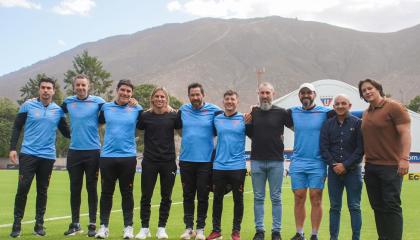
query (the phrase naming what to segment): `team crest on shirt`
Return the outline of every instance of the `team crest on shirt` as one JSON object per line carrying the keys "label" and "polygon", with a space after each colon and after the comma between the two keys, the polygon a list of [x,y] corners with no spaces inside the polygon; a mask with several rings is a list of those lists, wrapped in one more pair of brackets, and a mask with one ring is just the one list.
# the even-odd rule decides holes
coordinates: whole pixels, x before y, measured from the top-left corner
{"label": "team crest on shirt", "polygon": [[72,108],[76,108],[77,107],[77,103],[75,102],[74,101],[71,105]]}
{"label": "team crest on shirt", "polygon": [[330,106],[331,102],[332,104],[333,96],[321,96],[320,99],[323,105],[326,107]]}
{"label": "team crest on shirt", "polygon": [[242,122],[240,120],[234,120],[233,119],[232,124],[235,128],[237,126]]}

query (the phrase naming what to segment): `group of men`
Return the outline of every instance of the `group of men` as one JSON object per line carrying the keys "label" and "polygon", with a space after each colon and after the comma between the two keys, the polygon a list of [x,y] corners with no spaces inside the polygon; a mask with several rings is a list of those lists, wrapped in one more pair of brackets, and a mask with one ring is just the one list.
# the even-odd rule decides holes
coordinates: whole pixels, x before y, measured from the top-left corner
{"label": "group of men", "polygon": [[[243,194],[246,170],[245,161],[245,134],[251,139],[251,174],[254,197],[255,240],[265,239],[264,215],[264,204],[267,180],[272,206],[272,217],[271,240],[281,239],[282,213],[281,195],[284,166],[284,148],[283,139],[284,127],[292,129],[295,135],[293,153],[289,170],[295,202],[294,207],[296,234],[291,240],[305,240],[304,227],[306,215],[305,205],[308,191],[311,205],[310,219],[312,224],[311,240],[317,240],[322,217],[322,194],[328,171],[328,190],[331,202],[330,217],[330,239],[338,239],[339,223],[343,188],[346,187],[353,235],[351,239],[360,239],[361,220],[360,203],[362,184],[361,164],[365,146],[363,142],[360,119],[350,113],[351,103],[347,95],[339,94],[334,98],[334,110],[314,104],[317,94],[315,87],[307,82],[299,87],[298,96],[302,105],[285,110],[272,104],[275,94],[274,87],[269,83],[261,83],[258,87],[259,104],[249,113],[238,113],[239,94],[231,90],[224,93],[223,100],[224,111],[215,105],[204,101],[205,94],[202,84],[194,83],[188,86],[189,104],[184,104],[179,110],[178,115],[182,124],[181,134],[182,138],[179,165],[182,185],[185,231],[179,238],[203,240],[222,239],[221,219],[224,193],[232,191],[234,200],[234,215],[231,238],[239,240],[243,211]],[[18,237],[21,233],[21,225],[27,196],[33,177],[37,176],[37,193],[35,234],[42,236],[46,234],[43,226],[48,186],[55,157],[55,132],[58,127],[65,137],[71,137],[67,163],[70,180],[72,221],[64,235],[73,235],[81,231],[80,222],[80,196],[84,175],[86,175],[89,207],[88,237],[108,237],[96,233],[96,215],[98,200],[96,187],[98,176],[101,149],[98,132],[99,114],[105,101],[99,97],[88,95],[89,81],[85,75],[77,75],[74,80],[75,95],[66,99],[60,108],[52,100],[54,93],[54,81],[48,78],[40,79],[39,99],[26,101],[20,109],[14,125],[11,143],[10,159],[17,163],[16,147],[21,130],[24,126],[24,136],[19,158],[19,179],[14,211],[14,223],[10,237]],[[210,191],[214,191],[213,214],[213,229],[206,238],[204,231]],[[398,169],[400,176],[406,174],[407,167],[401,165]],[[70,132],[64,118],[66,112],[70,116]],[[378,230],[379,239],[402,239],[381,235]],[[147,233],[135,236],[142,240],[151,235]],[[368,95],[361,91],[360,96],[367,101]],[[197,220],[194,228],[195,208],[197,208]],[[399,155],[407,155],[408,146]],[[383,217],[389,210],[381,208]],[[217,135],[217,145],[215,150],[214,141]],[[371,203],[376,215],[376,206]],[[103,179],[106,172],[100,172]],[[394,200],[398,202],[400,193]],[[131,234],[123,237],[131,239]],[[382,221],[379,216],[375,222]]]}

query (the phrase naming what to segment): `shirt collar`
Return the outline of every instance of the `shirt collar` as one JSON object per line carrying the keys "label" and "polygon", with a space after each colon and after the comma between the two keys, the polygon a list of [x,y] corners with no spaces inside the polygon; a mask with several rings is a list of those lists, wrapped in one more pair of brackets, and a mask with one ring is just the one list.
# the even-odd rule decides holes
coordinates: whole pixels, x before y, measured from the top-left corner
{"label": "shirt collar", "polygon": [[377,106],[373,106],[371,103],[369,106],[369,111],[373,111],[380,108],[383,108],[384,106],[388,101],[388,99],[384,97],[382,101],[380,102],[379,103]]}

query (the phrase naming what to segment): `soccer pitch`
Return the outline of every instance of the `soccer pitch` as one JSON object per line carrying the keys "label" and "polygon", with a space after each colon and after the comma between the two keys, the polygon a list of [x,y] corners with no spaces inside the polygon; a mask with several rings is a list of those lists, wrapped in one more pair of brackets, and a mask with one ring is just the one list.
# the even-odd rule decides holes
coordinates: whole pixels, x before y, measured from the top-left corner
{"label": "soccer pitch", "polygon": [[[69,182],[67,171],[54,171],[51,180],[48,196],[48,203],[45,219],[49,219],[45,223],[47,234],[43,239],[87,239],[84,233],[76,236],[64,237],[63,233],[70,223]],[[419,223],[420,217],[420,210],[418,206],[420,197],[420,181],[409,181],[405,180],[403,184],[403,191],[402,195],[404,218],[404,240],[413,239],[419,239],[420,233]],[[10,225],[13,221],[13,207],[17,184],[18,172],[14,170],[0,170],[0,187],[1,191],[0,218],[0,239],[7,239],[11,229]],[[177,178],[172,197],[173,202],[167,226],[167,231],[170,239],[178,239],[184,229],[182,199],[182,192],[179,175]],[[290,178],[284,178],[282,196],[283,206],[282,235],[283,239],[290,239],[295,233],[293,209],[293,196],[290,187]],[[245,240],[252,239],[255,232],[253,220],[253,196],[250,176],[246,178],[244,201],[245,208],[241,234],[241,238]],[[28,199],[24,220],[22,227],[22,239],[41,239],[32,234],[34,222],[28,222],[34,220],[35,210],[36,183],[34,179]],[[362,212],[363,222],[361,239],[377,239],[373,214],[368,201],[365,188],[364,187],[362,199]],[[110,225],[110,239],[122,239],[123,224],[118,184],[115,193]],[[230,239],[233,211],[233,202],[231,194],[225,196],[222,220],[222,231],[224,239]],[[155,235],[158,221],[158,207],[160,199],[160,191],[158,181],[152,202],[152,212],[150,228],[152,233],[152,239],[156,239]],[[345,198],[343,198],[343,204],[340,235],[340,239],[351,239],[350,219]],[[135,202],[134,219],[135,234],[140,230],[139,210],[140,194],[140,174],[137,173],[134,185],[135,190],[134,195]],[[324,191],[323,205],[324,209],[324,215],[319,234],[320,239],[329,239],[328,224],[329,220],[328,214],[329,206],[328,193]],[[265,223],[266,229],[266,239],[270,239],[271,223],[271,205],[269,199],[269,193],[267,188],[266,201]],[[85,231],[88,223],[87,210],[87,198],[85,189],[83,189],[81,212],[81,224]],[[206,229],[206,234],[211,232],[212,199],[210,201]],[[311,230],[310,223],[310,212],[307,210],[307,219],[305,223],[305,232],[308,238]],[[100,196],[100,183],[98,185]],[[309,203],[306,209],[309,210]],[[99,225],[99,215],[97,221]]]}

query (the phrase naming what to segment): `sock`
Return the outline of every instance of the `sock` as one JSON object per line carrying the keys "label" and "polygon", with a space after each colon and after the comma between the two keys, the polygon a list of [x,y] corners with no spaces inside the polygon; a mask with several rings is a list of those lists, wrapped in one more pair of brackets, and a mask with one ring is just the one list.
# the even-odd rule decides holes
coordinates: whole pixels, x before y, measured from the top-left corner
{"label": "sock", "polygon": [[312,229],[312,235],[317,235],[318,234],[318,230],[314,229]]}
{"label": "sock", "polygon": [[304,235],[304,231],[303,228],[297,228],[297,233],[301,234],[299,235]]}

